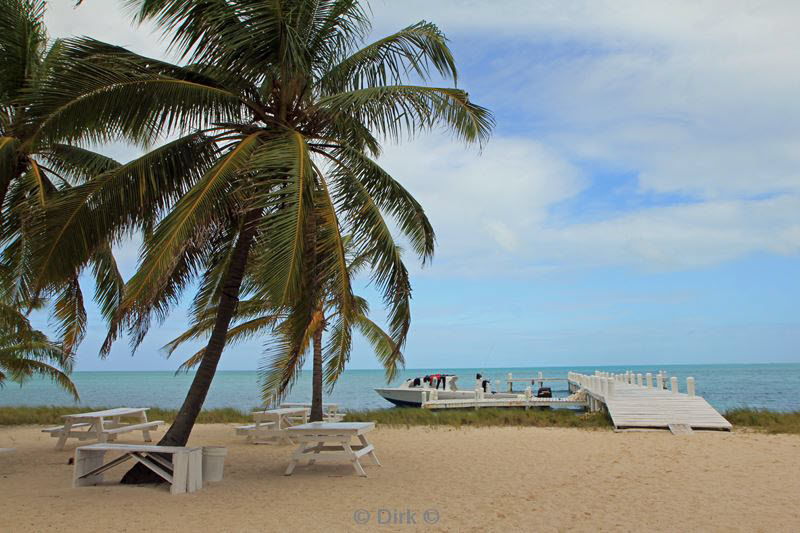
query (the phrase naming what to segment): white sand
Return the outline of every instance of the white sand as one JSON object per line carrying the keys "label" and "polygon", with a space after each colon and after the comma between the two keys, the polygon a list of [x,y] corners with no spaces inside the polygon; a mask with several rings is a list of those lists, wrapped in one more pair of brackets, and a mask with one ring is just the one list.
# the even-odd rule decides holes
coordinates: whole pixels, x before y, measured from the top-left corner
{"label": "white sand", "polygon": [[[558,531],[567,530],[800,531],[800,437],[749,433],[697,433],[679,438],[666,433],[624,433],[563,429],[511,428],[473,429],[379,429],[371,434],[383,467],[376,467],[363,460],[369,478],[356,477],[350,465],[299,467],[291,478],[283,475],[292,447],[246,444],[233,433],[232,425],[197,425],[190,444],[228,446],[225,479],[192,495],[170,496],[165,486],[157,488],[113,485],[71,489],[72,467],[67,465],[76,441],[63,452],[54,451],[55,440],[33,427],[0,427],[0,447],[16,447],[16,453],[0,455],[0,530],[7,531],[328,531],[488,531],[497,530]],[[378,520],[397,519],[409,509],[417,525],[380,524]],[[354,513],[362,509],[370,513],[367,526],[356,523]],[[127,468],[122,466],[110,472],[107,479],[118,480]]]}

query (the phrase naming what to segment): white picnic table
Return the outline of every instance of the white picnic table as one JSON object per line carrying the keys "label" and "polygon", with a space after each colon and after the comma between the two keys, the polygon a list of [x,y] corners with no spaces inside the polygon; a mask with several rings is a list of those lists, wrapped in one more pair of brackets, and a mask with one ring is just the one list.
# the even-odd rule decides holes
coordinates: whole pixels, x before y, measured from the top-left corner
{"label": "white picnic table", "polygon": [[285,442],[289,444],[294,444],[285,430],[295,424],[298,420],[302,423],[307,422],[310,409],[303,407],[286,407],[252,412],[254,424],[236,427],[237,434],[247,436],[247,441],[257,444]]}
{"label": "white picnic table", "polygon": [[[323,403],[322,405],[324,422],[339,422],[345,417],[345,413],[338,413],[338,405],[334,403]],[[285,402],[280,404],[280,408],[291,408],[302,407],[310,409],[311,407],[311,402]],[[302,422],[308,421],[306,420]]]}
{"label": "white picnic table", "polygon": [[[200,490],[202,486],[202,447],[181,447],[98,443],[91,445],[78,447],[75,452],[73,482],[73,487],[95,485],[102,482],[104,472],[132,458],[157,474],[171,485],[170,490],[172,495]],[[105,452],[123,452],[120,456],[104,464]],[[171,455],[171,460],[164,459],[164,455]]]}
{"label": "white picnic table", "polygon": [[[119,434],[133,431],[142,430],[144,442],[151,442],[150,431],[155,429],[164,421],[148,421],[146,412],[150,408],[132,408],[124,407],[100,411],[63,415],[64,425],[41,430],[59,439],[56,445],[56,450],[62,450],[68,438],[76,438],[80,440],[95,439],[101,442],[114,441]],[[133,418],[134,422],[126,420]]]}
{"label": "white picnic table", "polygon": [[[366,477],[366,473],[359,462],[359,458],[368,454],[376,465],[380,467],[380,462],[375,454],[374,447],[367,439],[366,434],[375,428],[375,422],[312,422],[291,427],[286,430],[292,438],[297,440],[300,444],[293,454],[285,475],[291,475],[298,463],[304,461],[308,461],[308,466],[313,465],[316,461],[333,462],[350,462],[360,476]],[[350,441],[355,437],[359,440],[356,445]]]}

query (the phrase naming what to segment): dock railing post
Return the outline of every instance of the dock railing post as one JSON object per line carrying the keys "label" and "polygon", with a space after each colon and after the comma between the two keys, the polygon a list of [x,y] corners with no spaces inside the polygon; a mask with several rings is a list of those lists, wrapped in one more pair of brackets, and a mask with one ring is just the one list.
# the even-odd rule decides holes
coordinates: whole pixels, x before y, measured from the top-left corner
{"label": "dock railing post", "polygon": [[612,398],[614,394],[615,383],[613,379],[609,379],[607,382],[606,399]]}
{"label": "dock railing post", "polygon": [[678,378],[673,376],[671,379],[671,387],[673,395],[678,393]]}
{"label": "dock railing post", "polygon": [[664,386],[663,375],[659,372],[656,377],[656,382],[658,391],[659,390],[663,390]]}
{"label": "dock railing post", "polygon": [[513,392],[513,383],[512,378],[513,380],[512,373],[508,373],[508,384],[509,392]]}
{"label": "dock railing post", "polygon": [[603,398],[607,397],[608,383],[608,379],[605,377],[600,376],[602,377],[599,378],[600,382],[600,392],[603,397]]}
{"label": "dock railing post", "polygon": [[695,381],[693,377],[687,377],[687,394],[692,397],[695,396]]}
{"label": "dock railing post", "polygon": [[637,376],[637,384],[640,388],[641,387],[644,385],[643,381],[643,377],[642,373],[638,373]]}
{"label": "dock railing post", "polygon": [[653,387],[653,378],[652,373],[648,373],[650,372],[646,373],[646,384],[648,389],[652,389]]}

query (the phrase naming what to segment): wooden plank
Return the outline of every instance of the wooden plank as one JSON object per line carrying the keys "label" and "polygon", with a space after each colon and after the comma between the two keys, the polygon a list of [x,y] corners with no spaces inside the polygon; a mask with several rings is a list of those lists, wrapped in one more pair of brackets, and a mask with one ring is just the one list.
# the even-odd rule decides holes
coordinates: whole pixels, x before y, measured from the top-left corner
{"label": "wooden plank", "polygon": [[123,425],[118,427],[104,430],[104,433],[109,434],[116,434],[134,431],[138,430],[151,429],[157,428],[159,425],[165,423],[162,421],[154,421],[150,422],[137,424]]}
{"label": "wooden plank", "polygon": [[[719,429],[730,430],[733,426],[726,420],[704,399],[698,396],[690,396],[684,393],[674,393],[670,390],[662,390],[614,380],[614,390],[612,398],[605,398],[598,390],[590,391],[592,397],[605,405],[616,428],[658,428],[667,429],[675,425],[678,432],[696,429]],[[581,387],[577,381],[571,381],[570,386]]]}

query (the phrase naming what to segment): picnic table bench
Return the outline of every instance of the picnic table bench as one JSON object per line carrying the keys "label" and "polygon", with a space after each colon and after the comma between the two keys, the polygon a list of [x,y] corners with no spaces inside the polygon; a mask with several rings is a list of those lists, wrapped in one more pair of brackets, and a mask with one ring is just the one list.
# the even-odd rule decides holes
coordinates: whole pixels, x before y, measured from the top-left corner
{"label": "picnic table bench", "polygon": [[298,420],[304,423],[308,420],[309,409],[304,407],[286,407],[252,412],[254,424],[235,427],[237,435],[246,435],[247,441],[255,444],[276,443],[285,442],[289,444],[294,444],[285,430],[290,427]]}
{"label": "picnic table bench", "polygon": [[[75,438],[79,440],[95,439],[101,442],[114,441],[120,433],[142,430],[144,442],[151,442],[150,431],[156,429],[164,421],[148,421],[146,411],[150,408],[117,408],[100,411],[63,415],[65,425],[43,429],[42,432],[50,433],[51,437],[57,437],[56,450],[62,450],[68,438]],[[136,418],[137,424],[122,419]]]}
{"label": "picnic table bench", "polygon": [[[300,443],[293,455],[284,475],[290,476],[299,462],[308,461],[308,466],[313,465],[316,461],[333,462],[350,462],[360,476],[367,477],[359,461],[360,456],[368,455],[376,465],[380,467],[380,462],[375,454],[374,447],[366,438],[366,433],[373,430],[375,426],[375,422],[353,422],[349,423],[337,422],[313,422],[287,428],[287,432]],[[358,437],[359,444],[350,444],[353,437]]]}
{"label": "picnic table bench", "polygon": [[[172,495],[190,492],[194,492],[202,488],[202,447],[181,447],[99,443],[76,448],[74,463],[73,487],[95,485],[102,482],[104,472],[132,458],[142,464],[171,484],[170,491]],[[105,452],[123,452],[122,455],[104,464]],[[171,461],[166,460],[162,455],[171,455]]]}

